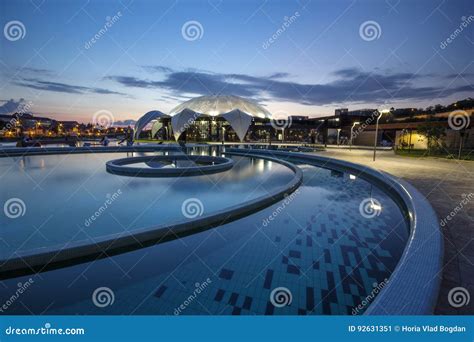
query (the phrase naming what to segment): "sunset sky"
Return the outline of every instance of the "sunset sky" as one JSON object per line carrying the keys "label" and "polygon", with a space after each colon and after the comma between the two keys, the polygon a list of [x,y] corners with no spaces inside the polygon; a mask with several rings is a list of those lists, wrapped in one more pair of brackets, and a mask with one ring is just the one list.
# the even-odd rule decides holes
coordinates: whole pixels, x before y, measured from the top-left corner
{"label": "sunset sky", "polygon": [[[0,38],[0,114],[10,113],[21,102],[32,102],[32,113],[58,119],[90,122],[94,113],[100,110],[112,111],[116,120],[136,119],[149,110],[168,111],[185,100],[199,95],[230,94],[251,98],[263,105],[277,116],[296,115],[318,116],[332,114],[335,108],[422,107],[438,103],[445,104],[474,95],[474,13],[472,1],[394,1],[214,1],[58,1],[27,1],[9,0],[0,2],[0,22],[3,34]],[[9,36],[6,29],[11,21],[19,21],[24,27],[24,37],[16,40]],[[106,33],[99,33],[109,21]],[[453,35],[452,42],[445,42]]]}

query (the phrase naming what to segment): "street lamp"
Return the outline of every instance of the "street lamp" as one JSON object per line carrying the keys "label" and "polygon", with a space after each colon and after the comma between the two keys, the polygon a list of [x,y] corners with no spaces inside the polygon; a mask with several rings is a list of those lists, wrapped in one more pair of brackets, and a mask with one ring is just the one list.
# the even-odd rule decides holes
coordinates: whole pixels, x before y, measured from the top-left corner
{"label": "street lamp", "polygon": [[357,121],[355,122],[354,122],[351,128],[350,144],[350,149],[351,151],[353,140],[353,127],[354,129],[355,125],[359,125],[361,123]]}
{"label": "street lamp", "polygon": [[373,161],[377,160],[376,159],[376,151],[378,136],[378,130],[379,120],[382,116],[382,115],[386,113],[390,113],[390,110],[386,109],[378,113],[380,113],[377,117],[376,124],[376,128],[374,142],[374,146]]}

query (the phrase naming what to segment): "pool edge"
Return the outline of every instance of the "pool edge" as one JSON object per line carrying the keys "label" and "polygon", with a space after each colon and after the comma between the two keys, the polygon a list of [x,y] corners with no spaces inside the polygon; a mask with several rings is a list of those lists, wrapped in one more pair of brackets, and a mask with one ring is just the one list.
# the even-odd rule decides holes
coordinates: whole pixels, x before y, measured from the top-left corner
{"label": "pool edge", "polygon": [[281,200],[298,189],[303,179],[302,171],[293,164],[279,159],[266,156],[262,156],[258,158],[270,160],[283,165],[290,169],[294,174],[291,180],[268,193],[248,201],[219,210],[209,215],[201,216],[191,220],[183,220],[167,225],[150,227],[135,230],[128,234],[119,233],[106,236],[101,239],[86,244],[82,241],[68,244],[67,247],[61,246],[56,246],[33,253],[18,256],[14,258],[0,260],[0,280],[62,268],[100,259],[147,247],[197,233],[220,226],[252,214]]}
{"label": "pool edge", "polygon": [[386,191],[396,191],[397,195],[403,200],[409,215],[410,232],[407,243],[400,259],[388,282],[368,307],[364,314],[369,315],[425,315],[432,314],[437,301],[441,282],[440,274],[443,264],[443,258],[444,242],[436,213],[426,198],[412,185],[389,174],[366,166],[328,157],[307,154],[257,149],[243,149],[239,148],[226,150],[258,156],[270,155],[276,158],[284,156],[294,160],[300,160],[306,162],[314,162],[318,166],[324,165],[329,168],[336,167],[355,170],[364,174],[384,187]]}

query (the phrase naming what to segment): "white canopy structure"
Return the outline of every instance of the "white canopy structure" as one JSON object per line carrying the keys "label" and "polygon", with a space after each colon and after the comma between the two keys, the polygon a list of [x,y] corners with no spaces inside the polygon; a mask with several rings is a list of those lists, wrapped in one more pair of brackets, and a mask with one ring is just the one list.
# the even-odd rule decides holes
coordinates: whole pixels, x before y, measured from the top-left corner
{"label": "white canopy structure", "polygon": [[237,96],[216,95],[214,96],[203,96],[195,98],[185,102],[171,110],[169,114],[171,117],[171,123],[175,138],[178,139],[182,132],[186,130],[195,120],[201,116],[220,117],[224,118],[232,127],[241,141],[243,140],[253,118],[268,119],[272,119],[272,114],[268,111],[256,103],[250,101]]}
{"label": "white canopy structure", "polygon": [[134,139],[138,139],[139,136],[141,132],[148,124],[154,120],[156,120],[162,118],[169,118],[169,116],[168,115],[156,110],[148,112],[141,117],[136,123],[134,129]]}

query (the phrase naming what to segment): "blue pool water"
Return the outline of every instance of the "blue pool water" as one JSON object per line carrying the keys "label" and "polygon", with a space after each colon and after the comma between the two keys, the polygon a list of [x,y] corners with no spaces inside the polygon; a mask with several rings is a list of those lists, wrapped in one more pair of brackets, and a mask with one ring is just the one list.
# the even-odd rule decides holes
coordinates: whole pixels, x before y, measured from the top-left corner
{"label": "blue pool water", "polygon": [[[60,247],[70,242],[89,242],[109,234],[176,222],[185,218],[181,209],[184,201],[189,198],[198,198],[202,205],[204,215],[263,195],[276,186],[289,181],[293,173],[284,166],[264,160],[251,160],[247,158],[235,157],[235,166],[227,172],[196,177],[168,178],[136,178],[113,175],[106,172],[105,163],[109,160],[126,157],[126,153],[97,154],[37,156],[19,158],[0,158],[0,168],[3,172],[0,203],[4,203],[11,198],[20,198],[25,204],[27,215],[14,219],[3,216],[1,220],[0,241],[0,258],[5,260],[16,253],[21,255],[35,253],[38,248]],[[142,153],[129,153],[128,156],[144,155]],[[109,199],[106,210],[101,209]],[[95,216],[93,222],[90,216]]]}
{"label": "blue pool water", "polygon": [[[386,193],[357,176],[308,165],[299,165],[304,174],[303,183],[296,192],[284,200],[251,215],[219,227],[183,238],[112,257],[39,274],[0,281],[0,299],[7,298],[31,278],[34,282],[7,310],[8,314],[204,314],[259,314],[279,315],[292,314],[350,314],[390,277],[407,242],[408,230],[405,218],[398,206]],[[3,255],[10,253],[21,244],[22,252],[46,244],[58,244],[76,234],[82,234],[81,221],[102,202],[105,195],[120,187],[125,191],[106,212],[87,231],[87,238],[115,230],[156,224],[164,219],[170,222],[181,217],[181,202],[190,197],[201,199],[206,210],[215,210],[264,193],[288,181],[293,173],[281,165],[263,160],[232,156],[236,163],[232,170],[215,175],[174,179],[134,179],[106,174],[104,161],[126,156],[123,154],[95,154],[91,155],[54,156],[0,159],[0,168],[7,191],[2,189],[1,202],[13,196],[28,198],[26,216],[11,221],[2,216],[2,229],[0,233]],[[366,199],[374,199],[382,208],[374,217],[363,216],[359,205]],[[103,308],[93,300],[95,290],[106,287],[113,295],[113,301]],[[272,304],[272,290],[283,288],[291,295],[291,301],[282,306]],[[362,314],[366,306],[355,312]]]}

